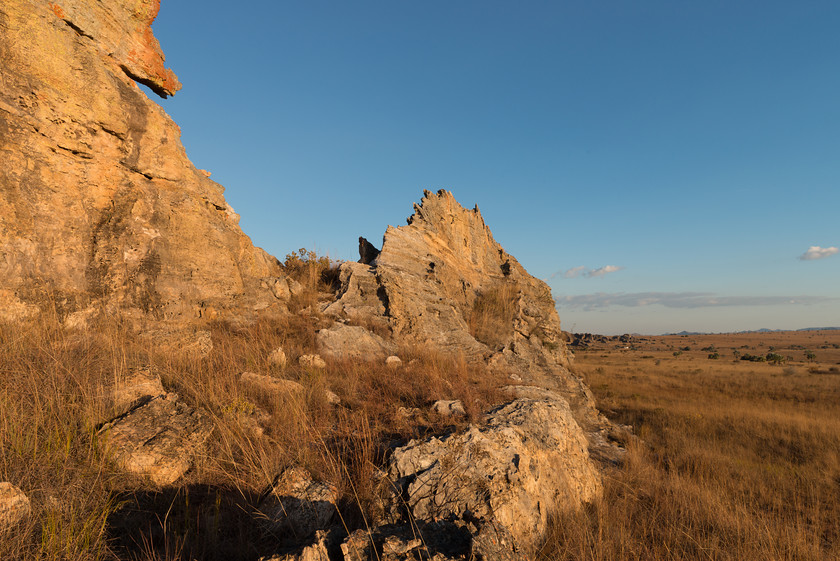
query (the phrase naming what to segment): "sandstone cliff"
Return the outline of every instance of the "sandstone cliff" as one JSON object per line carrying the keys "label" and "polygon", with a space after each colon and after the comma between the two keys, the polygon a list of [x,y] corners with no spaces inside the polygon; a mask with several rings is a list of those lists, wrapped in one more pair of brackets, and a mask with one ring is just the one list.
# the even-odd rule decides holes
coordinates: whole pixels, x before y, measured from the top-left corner
{"label": "sandstone cliff", "polygon": [[280,275],[278,261],[253,245],[238,227],[238,216],[222,197],[223,189],[191,164],[180,141],[180,129],[134,82],[141,82],[165,98],[181,87],[173,72],[164,67],[164,58],[150,27],[158,11],[158,0],[127,0],[104,2],[93,0],[16,0],[0,3],[0,291],[0,308],[6,318],[36,313],[41,291],[46,290],[60,303],[62,314],[100,305],[126,316],[186,319],[234,309],[240,311],[267,308],[277,300],[264,288]]}

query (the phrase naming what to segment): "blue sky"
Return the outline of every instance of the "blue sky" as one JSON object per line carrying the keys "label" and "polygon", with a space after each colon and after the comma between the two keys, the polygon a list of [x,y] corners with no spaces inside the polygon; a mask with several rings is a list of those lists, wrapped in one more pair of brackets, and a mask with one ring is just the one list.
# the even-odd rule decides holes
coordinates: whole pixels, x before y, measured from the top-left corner
{"label": "blue sky", "polygon": [[840,228],[840,2],[451,2],[204,1],[199,10],[190,2],[164,0],[154,31],[184,89],[161,104],[183,130],[183,143],[196,166],[212,171],[254,242],[280,258],[301,246],[341,259],[355,259],[359,234],[378,244],[387,225],[402,225],[424,189],[449,188],[466,208],[478,204],[496,239],[534,275],[550,283],[565,329],[605,333],[738,330],[840,325]]}

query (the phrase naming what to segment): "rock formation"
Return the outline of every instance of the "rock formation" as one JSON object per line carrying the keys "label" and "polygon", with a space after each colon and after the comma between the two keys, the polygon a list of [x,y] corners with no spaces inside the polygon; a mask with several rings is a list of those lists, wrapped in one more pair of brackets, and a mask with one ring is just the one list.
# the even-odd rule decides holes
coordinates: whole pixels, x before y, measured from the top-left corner
{"label": "rock formation", "polygon": [[238,217],[222,196],[223,189],[190,163],[180,141],[180,129],[136,84],[140,82],[166,98],[181,87],[173,72],[164,67],[164,58],[150,26],[157,13],[159,0],[128,0],[105,2],[90,0],[17,0],[0,3],[0,278],[0,315],[8,319],[34,314],[45,290],[56,300],[62,313],[99,306],[126,316],[182,319],[269,307],[278,301],[269,287],[281,276],[277,260],[252,245],[238,226]]}
{"label": "rock formation", "polygon": [[414,519],[423,520],[476,518],[500,523],[520,545],[532,546],[544,535],[549,515],[559,504],[574,507],[592,499],[600,492],[600,477],[589,457],[586,440],[563,399],[541,400],[518,399],[492,412],[483,426],[471,426],[465,433],[439,438],[433,437],[421,442],[412,442],[394,451],[389,472],[391,480],[397,482],[401,496],[397,504],[406,504]]}
{"label": "rock formation", "polygon": [[587,434],[592,449],[601,457],[614,461],[621,451],[609,443],[615,429],[596,409],[594,399],[585,384],[570,371],[571,357],[549,287],[542,281],[532,276],[496,242],[477,208],[466,210],[458,203],[450,192],[441,190],[436,193],[425,192],[421,204],[416,204],[406,226],[387,228],[380,253],[376,254],[365,240],[359,240],[363,263],[343,263],[339,273],[341,285],[335,301],[324,308],[324,313],[340,320],[367,325],[387,325],[397,342],[425,345],[444,353],[484,361],[491,367],[507,372],[516,381],[544,388],[568,401],[575,418]]}

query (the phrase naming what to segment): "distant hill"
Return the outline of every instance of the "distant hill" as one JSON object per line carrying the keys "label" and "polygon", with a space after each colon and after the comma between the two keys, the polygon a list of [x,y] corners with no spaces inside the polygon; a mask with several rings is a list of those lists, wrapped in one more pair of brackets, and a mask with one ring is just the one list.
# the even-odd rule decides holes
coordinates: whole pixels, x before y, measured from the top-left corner
{"label": "distant hill", "polygon": [[[769,333],[790,331],[805,332],[810,331],[833,330],[840,330],[840,327],[809,327],[794,330],[788,329],[772,329],[764,328],[753,330],[748,330],[733,332],[731,332],[737,334],[756,333]],[[704,332],[682,331],[681,332],[671,333],[664,333],[663,336],[691,336],[715,334],[711,332]]]}

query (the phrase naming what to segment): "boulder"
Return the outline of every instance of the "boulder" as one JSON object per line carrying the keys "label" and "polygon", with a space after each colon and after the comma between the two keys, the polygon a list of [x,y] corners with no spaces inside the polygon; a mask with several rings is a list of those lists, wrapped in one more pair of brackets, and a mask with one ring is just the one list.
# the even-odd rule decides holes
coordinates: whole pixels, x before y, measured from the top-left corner
{"label": "boulder", "polygon": [[[306,390],[304,386],[298,382],[249,372],[243,372],[240,376],[240,382],[260,389],[266,392],[276,394],[304,394]],[[336,405],[341,401],[338,395],[325,388],[324,392],[326,400],[330,403]]]}
{"label": "boulder", "polygon": [[164,66],[164,56],[150,28],[160,6],[158,1],[118,0],[63,0],[55,2],[17,1],[0,3],[0,50],[3,62],[0,66],[0,226],[0,291],[14,295],[13,306],[0,305],[0,316],[25,317],[36,312],[45,286],[62,302],[62,314],[71,314],[90,305],[142,321],[168,319],[184,322],[216,313],[239,315],[258,305],[281,304],[268,288],[261,287],[261,279],[283,277],[279,261],[254,246],[238,225],[238,216],[223,197],[224,189],[191,164],[183,147],[178,126],[136,85],[140,82],[165,98],[181,87],[174,73]]}
{"label": "boulder", "polygon": [[8,482],[0,482],[0,533],[16,525],[30,515],[31,507],[29,499],[19,488]]}
{"label": "boulder", "polygon": [[297,538],[304,538],[328,527],[330,522],[337,511],[336,503],[338,498],[338,490],[333,486],[313,479],[308,471],[299,467],[291,467],[279,474],[273,483],[269,492],[258,508],[261,517],[273,532],[291,534]]}
{"label": "boulder", "polygon": [[329,358],[341,360],[342,359],[360,361],[378,361],[394,352],[396,347],[379,336],[362,327],[336,323],[331,328],[319,330],[316,337],[318,348],[321,354]]}
{"label": "boulder", "polygon": [[527,548],[533,546],[544,536],[549,516],[554,509],[576,509],[597,496],[601,490],[600,476],[589,457],[586,439],[564,399],[547,400],[517,399],[491,412],[482,426],[471,425],[465,432],[418,441],[414,440],[394,451],[389,464],[389,476],[402,494],[394,505],[406,505],[414,519],[429,520],[471,517],[496,521],[512,535],[518,545]]}
{"label": "boulder", "polygon": [[402,360],[397,356],[393,355],[387,357],[385,361],[385,366],[392,369],[396,369],[402,366]]}
{"label": "boulder", "polygon": [[462,402],[459,400],[438,400],[431,407],[432,411],[443,417],[466,417],[467,414]]}
{"label": "boulder", "polygon": [[304,368],[315,369],[322,369],[326,367],[326,363],[320,355],[316,354],[307,354],[299,357],[298,361],[300,365]]}
{"label": "boulder", "polygon": [[287,365],[287,357],[282,347],[278,347],[269,354],[268,359],[269,364],[283,368]]}
{"label": "boulder", "polygon": [[149,478],[158,485],[167,485],[176,481],[192,466],[194,457],[201,452],[207,439],[214,429],[208,414],[181,401],[176,393],[168,393],[153,398],[103,426],[100,430],[109,452],[117,463],[128,472]]}

